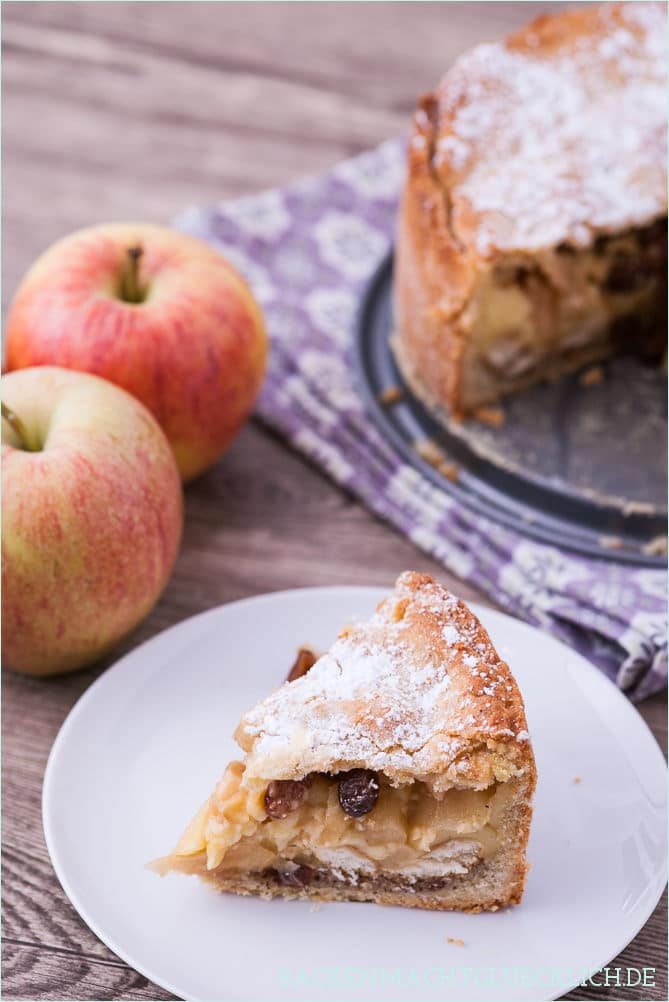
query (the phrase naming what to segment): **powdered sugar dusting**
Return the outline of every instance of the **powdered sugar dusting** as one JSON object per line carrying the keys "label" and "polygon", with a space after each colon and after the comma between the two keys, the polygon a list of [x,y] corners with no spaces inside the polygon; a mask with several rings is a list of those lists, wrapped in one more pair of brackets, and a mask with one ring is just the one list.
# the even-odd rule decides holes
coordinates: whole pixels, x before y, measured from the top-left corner
{"label": "powdered sugar dusting", "polygon": [[472,209],[477,217],[477,250],[484,255],[495,248],[533,250],[567,241],[579,247],[590,243],[594,233],[641,225],[666,212],[667,83],[666,8],[664,4],[632,3],[593,8],[588,16],[593,30],[555,45],[555,35],[527,34],[524,46],[508,48],[504,43],[479,46],[458,60],[440,86],[440,133],[432,162],[449,193],[452,226],[465,242]]}
{"label": "powdered sugar dusting", "polygon": [[368,622],[345,632],[305,676],[280,688],[246,715],[240,726],[241,735],[251,743],[256,762],[271,763],[274,775],[280,775],[282,762],[288,768],[312,769],[317,760],[321,771],[343,761],[347,769],[358,765],[389,772],[421,768],[421,757],[453,759],[464,749],[466,740],[473,734],[507,742],[526,722],[513,710],[515,691],[510,673],[490,644],[481,643],[481,625],[455,597],[427,576],[407,574],[400,576],[395,591]]}
{"label": "powdered sugar dusting", "polygon": [[446,624],[442,630],[442,636],[448,645],[452,645],[458,642],[460,636],[458,632],[452,624]]}
{"label": "powdered sugar dusting", "polygon": [[367,761],[391,747],[398,762],[404,757],[407,761],[429,738],[435,711],[451,684],[446,665],[420,664],[409,674],[401,667],[408,653],[400,643],[384,645],[343,638],[338,641],[299,682],[286,685],[245,718],[247,732],[261,734],[261,744],[281,747],[294,728],[295,721],[301,718],[308,727],[310,744],[319,747],[322,754],[337,756],[337,749],[344,741],[347,745],[347,757]]}

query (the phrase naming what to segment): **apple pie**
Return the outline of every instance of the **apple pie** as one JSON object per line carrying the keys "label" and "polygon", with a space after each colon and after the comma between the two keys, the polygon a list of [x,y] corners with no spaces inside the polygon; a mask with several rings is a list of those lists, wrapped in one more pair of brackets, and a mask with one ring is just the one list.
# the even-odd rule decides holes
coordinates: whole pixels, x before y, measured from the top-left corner
{"label": "apple pie", "polygon": [[242,717],[235,736],[246,757],[230,763],[214,791],[191,822],[171,855],[152,864],[159,873],[176,872],[198,875],[219,890],[236,893],[332,900],[358,900],[434,909],[492,910],[521,901],[527,870],[525,858],[536,772],[521,695],[508,666],[499,658],[484,628],[466,606],[430,576],[406,571],[367,623],[345,628],[329,651],[303,674],[279,688]]}
{"label": "apple pie", "polygon": [[541,18],[501,43],[480,45],[456,61],[435,92],[420,100],[408,148],[408,174],[400,212],[395,275],[395,355],[409,385],[429,406],[459,418],[532,384],[598,362],[613,352],[626,351],[659,360],[666,350],[667,254],[667,11],[664,3],[607,4]]}

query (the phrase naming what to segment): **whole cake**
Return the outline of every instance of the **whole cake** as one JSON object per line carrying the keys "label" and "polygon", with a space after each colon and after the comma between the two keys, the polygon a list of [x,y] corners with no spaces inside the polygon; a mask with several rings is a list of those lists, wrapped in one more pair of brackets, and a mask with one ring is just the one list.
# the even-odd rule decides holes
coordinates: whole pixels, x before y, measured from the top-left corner
{"label": "whole cake", "polygon": [[540,380],[551,379],[624,349],[658,359],[666,348],[667,188],[667,5],[635,2],[600,6],[543,17],[502,43],[481,45],[457,60],[434,93],[423,98],[415,115],[408,153],[408,175],[400,212],[395,280],[395,353],[406,380],[425,402],[458,418]]}

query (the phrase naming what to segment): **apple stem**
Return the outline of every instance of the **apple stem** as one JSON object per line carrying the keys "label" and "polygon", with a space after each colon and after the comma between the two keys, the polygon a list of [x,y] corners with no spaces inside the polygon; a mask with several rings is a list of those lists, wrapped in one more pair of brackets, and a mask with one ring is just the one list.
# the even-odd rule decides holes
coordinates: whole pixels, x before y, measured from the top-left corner
{"label": "apple stem", "polygon": [[19,448],[25,451],[35,452],[39,450],[31,441],[23,421],[18,416],[4,401],[1,401],[1,408],[2,418],[7,421],[12,428],[19,440]]}
{"label": "apple stem", "polygon": [[143,302],[145,291],[141,285],[139,277],[139,263],[144,249],[139,245],[135,245],[128,248],[121,281],[121,296],[124,301],[135,304]]}

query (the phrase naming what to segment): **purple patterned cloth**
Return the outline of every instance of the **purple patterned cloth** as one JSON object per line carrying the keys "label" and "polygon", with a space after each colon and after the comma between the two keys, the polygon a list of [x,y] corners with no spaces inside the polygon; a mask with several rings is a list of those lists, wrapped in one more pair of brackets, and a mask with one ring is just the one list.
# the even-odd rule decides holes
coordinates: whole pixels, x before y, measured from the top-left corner
{"label": "purple patterned cloth", "polygon": [[508,611],[554,633],[593,661],[635,701],[665,687],[667,675],[666,575],[663,569],[638,568],[579,556],[528,539],[467,509],[407,464],[371,422],[356,389],[350,360],[355,314],[362,289],[391,243],[404,166],[403,143],[395,140],[338,165],[325,175],[228,203],[188,210],[177,219],[175,225],[212,243],[234,263],[249,282],[264,309],[272,345],[270,368],[258,408],[259,416],[343,486],[455,574],[481,589]]}

